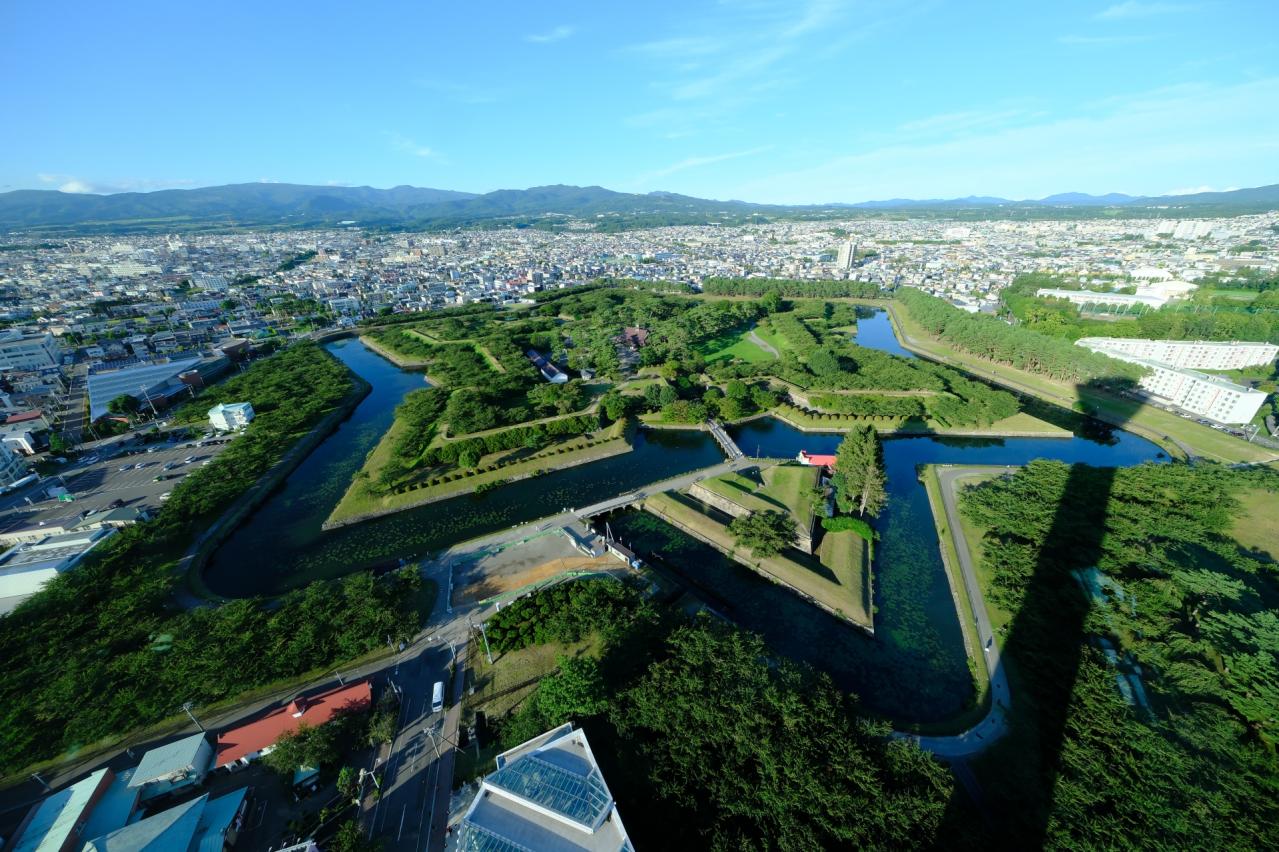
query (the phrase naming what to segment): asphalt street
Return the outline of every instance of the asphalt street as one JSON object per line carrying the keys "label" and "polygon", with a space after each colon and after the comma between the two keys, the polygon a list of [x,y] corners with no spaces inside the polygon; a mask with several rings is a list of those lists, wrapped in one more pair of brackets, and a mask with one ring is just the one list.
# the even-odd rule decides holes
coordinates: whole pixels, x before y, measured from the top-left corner
{"label": "asphalt street", "polygon": [[[448,798],[452,788],[453,757],[461,705],[449,669],[454,654],[461,654],[465,640],[465,622],[457,618],[436,634],[425,648],[398,663],[386,676],[401,694],[400,725],[386,760],[373,768],[380,778],[381,793],[365,824],[371,838],[379,838],[382,849],[418,852],[443,848]],[[446,708],[438,713],[432,710],[433,687],[437,681],[445,683]]]}

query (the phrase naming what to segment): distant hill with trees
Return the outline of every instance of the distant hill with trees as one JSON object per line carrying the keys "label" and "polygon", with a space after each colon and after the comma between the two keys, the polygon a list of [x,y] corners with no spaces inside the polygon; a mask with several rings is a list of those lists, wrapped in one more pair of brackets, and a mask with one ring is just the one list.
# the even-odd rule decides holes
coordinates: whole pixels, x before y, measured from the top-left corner
{"label": "distant hill with trees", "polygon": [[45,190],[18,190],[0,194],[0,230],[54,233],[92,233],[163,232],[249,228],[328,228],[350,220],[362,227],[425,230],[464,227],[562,227],[566,216],[590,220],[599,231],[681,224],[738,224],[782,218],[832,218],[898,216],[903,212],[958,218],[1071,218],[1118,210],[1127,216],[1194,216],[1227,215],[1279,209],[1279,184],[1232,191],[1175,196],[1132,197],[1114,193],[1097,196],[1069,192],[1026,202],[983,196],[954,199],[910,199],[790,206],[704,199],[669,192],[623,193],[596,186],[551,186],[499,190],[483,194],[407,186],[388,188],[251,183],[209,187],[97,195]]}

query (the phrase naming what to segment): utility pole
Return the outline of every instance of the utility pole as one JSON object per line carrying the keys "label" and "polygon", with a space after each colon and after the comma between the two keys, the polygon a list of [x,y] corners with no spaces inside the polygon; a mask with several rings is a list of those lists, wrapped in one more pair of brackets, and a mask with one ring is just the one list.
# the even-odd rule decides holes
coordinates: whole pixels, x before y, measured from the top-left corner
{"label": "utility pole", "polygon": [[438,760],[441,756],[435,736],[434,730],[430,727],[425,727],[423,730],[430,738]]}
{"label": "utility pole", "polygon": [[150,405],[154,417],[158,418],[158,412],[144,385],[140,385],[140,390],[142,393],[146,402]]}
{"label": "utility pole", "polygon": [[193,703],[194,702],[188,701],[182,705],[182,708],[197,726],[201,732],[205,732],[205,729],[198,719],[194,715],[192,711]]}
{"label": "utility pole", "polygon": [[[485,626],[484,622],[480,622],[480,628],[484,643],[486,656],[490,665],[494,664],[486,634]],[[475,628],[475,624],[471,623],[472,632]]]}

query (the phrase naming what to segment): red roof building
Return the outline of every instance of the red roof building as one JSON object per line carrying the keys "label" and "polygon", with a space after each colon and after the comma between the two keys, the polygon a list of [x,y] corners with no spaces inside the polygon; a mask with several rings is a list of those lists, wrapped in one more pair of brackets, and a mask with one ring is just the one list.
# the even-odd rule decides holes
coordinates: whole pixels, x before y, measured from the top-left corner
{"label": "red roof building", "polygon": [[367,710],[372,704],[371,684],[366,680],[307,697],[300,697],[289,704],[251,723],[225,731],[218,736],[214,767],[221,768],[237,761],[249,762],[272,748],[281,737],[294,732],[302,725],[314,727],[327,723],[340,713]]}
{"label": "red roof building", "polygon": [[802,464],[814,466],[821,466],[832,472],[837,458],[837,455],[810,454],[801,449],[796,459]]}

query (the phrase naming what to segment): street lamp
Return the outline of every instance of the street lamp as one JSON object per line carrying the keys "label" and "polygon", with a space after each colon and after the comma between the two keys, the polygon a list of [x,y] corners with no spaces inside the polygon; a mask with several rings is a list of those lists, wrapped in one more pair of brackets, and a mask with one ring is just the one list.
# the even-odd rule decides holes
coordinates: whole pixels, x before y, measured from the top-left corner
{"label": "street lamp", "polygon": [[205,731],[204,727],[194,715],[192,709],[195,703],[188,701],[182,705],[182,708],[197,726],[201,732]]}

